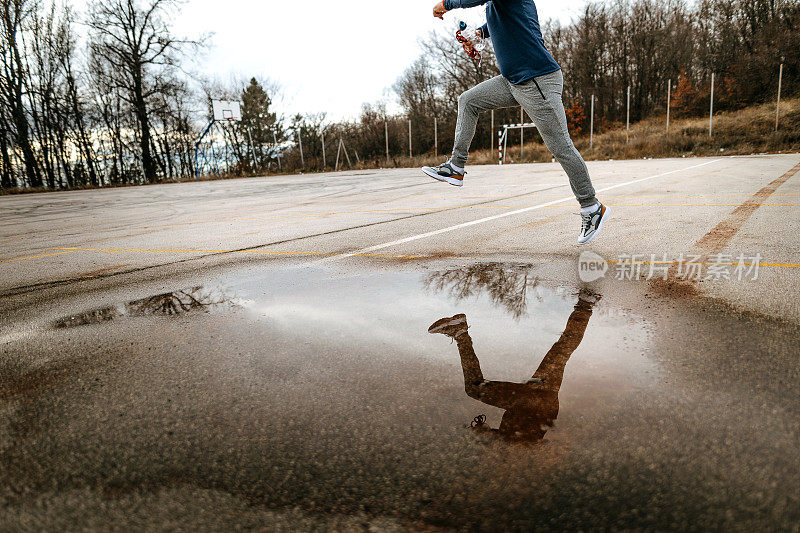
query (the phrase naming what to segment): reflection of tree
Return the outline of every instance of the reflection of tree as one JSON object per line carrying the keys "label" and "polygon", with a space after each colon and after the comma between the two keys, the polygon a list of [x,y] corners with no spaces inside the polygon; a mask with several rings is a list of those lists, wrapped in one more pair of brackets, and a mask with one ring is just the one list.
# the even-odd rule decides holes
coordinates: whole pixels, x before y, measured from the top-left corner
{"label": "reflection of tree", "polygon": [[201,285],[188,290],[161,294],[128,303],[125,307],[127,316],[162,315],[176,315],[195,310],[207,310],[211,307],[223,304],[227,301],[225,295],[219,292],[205,290]]}
{"label": "reflection of tree", "polygon": [[524,315],[527,307],[528,290],[538,286],[538,279],[530,274],[535,265],[527,264],[510,264],[492,262],[475,264],[467,267],[434,272],[428,275],[424,282],[426,289],[439,292],[446,291],[452,297],[459,301],[474,296],[484,291],[488,294],[495,305],[503,307],[516,319]]}
{"label": "reflection of tree", "polygon": [[90,324],[96,324],[111,320],[121,314],[119,307],[106,307],[87,312],[80,315],[74,315],[60,319],[55,323],[55,327],[59,328],[72,327]]}
{"label": "reflection of tree", "polygon": [[111,306],[94,310],[78,315],[69,316],[57,321],[54,326],[62,328],[106,322],[118,317],[129,316],[140,316],[177,315],[198,310],[208,311],[216,306],[225,305],[235,305],[234,300],[221,291],[198,286],[187,290],[170,292],[132,301],[123,305]]}

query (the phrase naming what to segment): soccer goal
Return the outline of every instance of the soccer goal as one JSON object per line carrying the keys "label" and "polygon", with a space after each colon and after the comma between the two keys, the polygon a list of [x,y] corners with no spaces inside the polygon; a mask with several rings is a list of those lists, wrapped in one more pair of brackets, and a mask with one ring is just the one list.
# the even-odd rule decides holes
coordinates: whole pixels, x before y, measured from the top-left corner
{"label": "soccer goal", "polygon": [[502,165],[505,161],[507,149],[507,143],[509,130],[513,130],[517,129],[522,130],[526,128],[535,128],[536,126],[533,122],[528,123],[510,124],[502,125],[502,131],[498,131],[498,164]]}

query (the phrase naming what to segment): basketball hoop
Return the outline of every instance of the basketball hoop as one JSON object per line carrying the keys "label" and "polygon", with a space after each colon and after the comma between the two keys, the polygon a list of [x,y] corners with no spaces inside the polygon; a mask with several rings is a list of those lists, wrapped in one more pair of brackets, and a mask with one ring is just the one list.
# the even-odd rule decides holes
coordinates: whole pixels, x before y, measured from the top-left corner
{"label": "basketball hoop", "polygon": [[[198,180],[202,170],[205,166],[209,166],[213,169],[216,164],[216,155],[214,151],[213,136],[206,144],[202,141],[211,130],[215,123],[219,122],[228,123],[238,122],[242,121],[241,105],[239,101],[216,100],[212,100],[212,107],[213,115],[195,143],[195,176]],[[211,157],[209,159],[207,152],[207,148],[211,153]],[[250,137],[251,151],[252,149],[252,140]],[[255,160],[255,154],[253,150],[253,156]],[[248,129],[248,136],[251,134]]]}
{"label": "basketball hoop", "polygon": [[242,120],[241,105],[239,101],[212,100],[212,104],[213,112],[215,121],[224,121],[229,122]]}

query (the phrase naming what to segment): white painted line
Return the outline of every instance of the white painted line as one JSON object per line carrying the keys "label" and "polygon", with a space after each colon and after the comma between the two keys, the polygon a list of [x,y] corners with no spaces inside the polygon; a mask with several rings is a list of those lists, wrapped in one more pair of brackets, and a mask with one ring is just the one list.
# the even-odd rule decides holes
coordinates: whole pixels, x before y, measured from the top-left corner
{"label": "white painted line", "polygon": [[[569,196],[560,199],[474,220],[397,240],[380,244],[355,251],[325,258],[311,263],[313,266],[335,260],[369,253],[402,244],[438,235],[471,226],[531,211],[568,201],[575,201],[574,196]],[[616,188],[638,183],[675,173],[681,172],[719,162],[721,158],[706,162],[650,176],[612,185],[596,190],[597,193],[605,192]]]}

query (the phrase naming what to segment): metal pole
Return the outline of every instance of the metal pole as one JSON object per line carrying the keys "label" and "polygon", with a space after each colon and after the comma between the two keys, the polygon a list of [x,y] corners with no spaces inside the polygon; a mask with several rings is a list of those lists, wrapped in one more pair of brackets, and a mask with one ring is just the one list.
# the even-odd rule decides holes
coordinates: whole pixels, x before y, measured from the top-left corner
{"label": "metal pole", "polygon": [[340,141],[342,144],[342,148],[346,158],[348,165],[349,168],[352,168],[352,164],[347,151],[346,148],[346,147],[342,139],[340,137]]}
{"label": "metal pole", "polygon": [[388,125],[388,120],[385,116],[385,138],[386,160],[388,165],[390,159],[389,150],[389,146]]}
{"label": "metal pole", "polygon": [[326,153],[325,146],[324,129],[322,130],[321,131],[322,153],[323,163],[322,169],[324,170],[326,167]]}
{"label": "metal pole", "polygon": [[413,157],[412,154],[412,127],[410,118],[408,122],[409,128],[408,127],[409,139],[409,158]]}
{"label": "metal pole", "polygon": [[[277,153],[277,159],[279,168],[279,172],[281,172],[282,171],[281,158],[279,150]],[[273,139],[276,151],[278,150],[276,134],[273,130]]]}
{"label": "metal pole", "polygon": [[590,148],[594,147],[593,146],[593,129],[594,107],[594,94],[592,94],[591,97],[591,102],[590,123]]}
{"label": "metal pole", "polygon": [[709,130],[709,136],[712,137],[713,117],[713,111],[714,89],[714,74],[712,71],[711,79],[710,102]]}
{"label": "metal pole", "polygon": [[494,109],[492,109],[491,112],[491,124],[490,149],[494,148],[493,143],[494,145]]}
{"label": "metal pole", "polygon": [[303,148],[302,143],[301,130],[298,129],[297,134],[300,152],[301,160],[301,167],[305,168],[304,159]]}
{"label": "metal pole", "polygon": [[[520,127],[520,159],[521,159],[524,153],[524,128]],[[520,124],[524,124],[524,114],[523,109],[524,108],[520,107]]]}
{"label": "metal pole", "polygon": [[627,88],[627,92],[626,115],[626,143],[629,142],[629,135],[630,113],[630,84]]}
{"label": "metal pole", "polygon": [[438,157],[438,124],[436,116],[434,119],[434,139],[435,157]]}
{"label": "metal pole", "polygon": [[219,176],[219,166],[218,166],[216,154],[214,149],[213,138],[210,142],[212,157],[213,164],[212,168],[217,176]]}
{"label": "metal pole", "polygon": [[779,71],[778,90],[776,108],[775,130],[777,133],[779,122],[779,112],[780,104],[781,88],[782,80],[783,62],[780,65]]}
{"label": "metal pole", "polygon": [[668,80],[667,89],[667,106],[666,123],[666,127],[667,133],[669,130],[670,109],[671,87],[671,80],[672,79]]}
{"label": "metal pole", "polygon": [[502,158],[503,163],[505,163],[507,151],[508,131],[508,127],[504,128],[503,143],[503,160]]}
{"label": "metal pole", "polygon": [[[250,143],[252,158],[253,156],[253,171],[255,174],[257,164],[255,150],[254,152],[254,147],[251,134],[251,130],[248,126],[247,130]],[[226,145],[226,152],[227,150],[227,143]]]}

